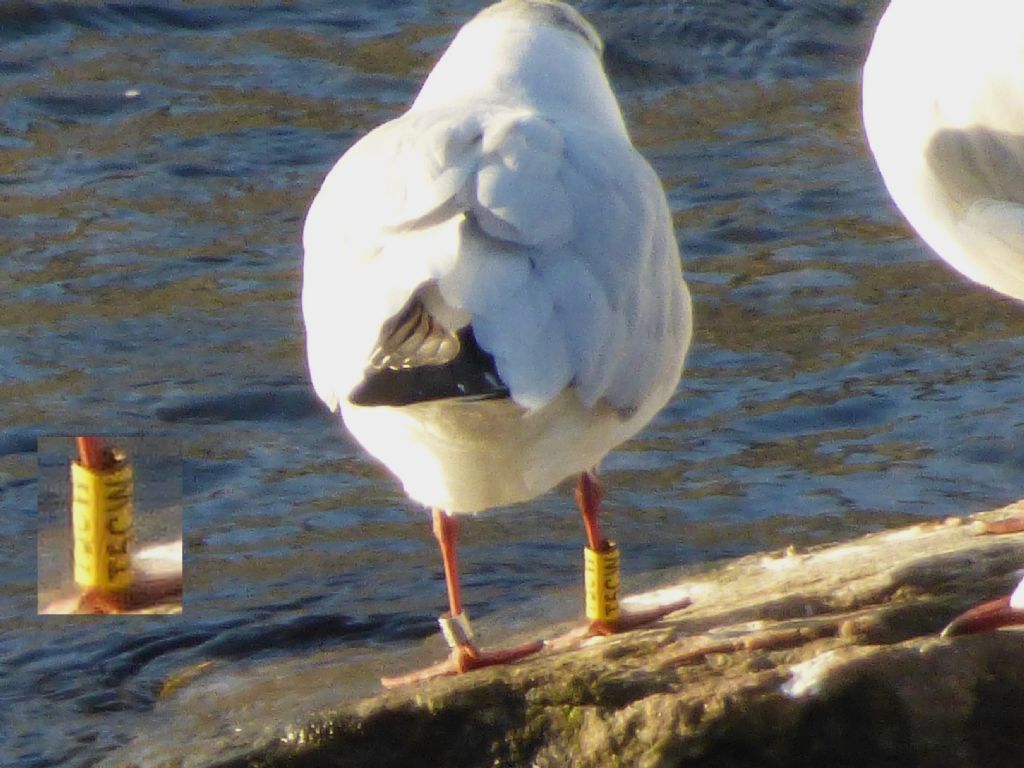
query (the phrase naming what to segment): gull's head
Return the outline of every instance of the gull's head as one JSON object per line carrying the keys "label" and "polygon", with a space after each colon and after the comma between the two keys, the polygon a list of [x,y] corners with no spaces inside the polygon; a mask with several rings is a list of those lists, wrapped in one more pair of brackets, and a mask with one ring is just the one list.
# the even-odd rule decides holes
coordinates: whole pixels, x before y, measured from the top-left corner
{"label": "gull's head", "polygon": [[542,24],[567,31],[578,36],[590,46],[599,58],[603,54],[603,41],[595,29],[577,10],[558,0],[503,0],[480,11],[469,23],[466,27],[491,21],[505,22],[518,20],[528,24]]}
{"label": "gull's head", "polygon": [[427,79],[413,107],[419,109],[446,107],[458,102],[532,108],[547,114],[573,114],[585,119],[621,127],[621,115],[602,66],[603,41],[594,28],[576,9],[556,0],[503,0],[482,10],[462,27]]}

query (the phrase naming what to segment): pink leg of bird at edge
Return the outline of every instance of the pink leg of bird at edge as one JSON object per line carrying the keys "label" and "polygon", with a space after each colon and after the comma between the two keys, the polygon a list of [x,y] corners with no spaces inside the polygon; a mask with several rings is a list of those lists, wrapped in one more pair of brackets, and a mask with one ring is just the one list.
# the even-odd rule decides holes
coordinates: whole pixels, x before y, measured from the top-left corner
{"label": "pink leg of bird at edge", "polygon": [[[993,630],[1008,626],[1024,625],[1024,610],[1011,607],[1009,596],[1004,596],[981,604],[961,614],[952,620],[942,631],[942,637],[979,633]],[[1024,515],[1018,515],[1004,519],[983,523],[982,533],[996,535],[1020,533],[1024,532]]]}
{"label": "pink leg of bird at edge", "polygon": [[[461,638],[453,646],[449,658],[437,664],[402,676],[381,678],[382,686],[391,688],[490,666],[511,663],[541,650],[544,646],[543,642],[537,641],[513,647],[490,651],[481,651],[468,638]],[[458,520],[440,509],[434,508],[433,513],[433,532],[440,546],[448,595],[450,612],[442,616],[442,620],[460,616],[463,610],[459,580],[457,550]]]}

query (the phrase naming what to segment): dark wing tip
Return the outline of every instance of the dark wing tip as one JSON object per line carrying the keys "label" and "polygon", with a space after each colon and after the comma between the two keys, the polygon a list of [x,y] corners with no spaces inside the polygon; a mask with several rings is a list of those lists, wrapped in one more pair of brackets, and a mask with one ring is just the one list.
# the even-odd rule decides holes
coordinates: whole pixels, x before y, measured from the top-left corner
{"label": "dark wing tip", "polygon": [[364,379],[347,398],[352,404],[363,406],[402,406],[445,399],[492,399],[509,397],[509,390],[498,374],[493,357],[479,346],[470,325],[455,333],[438,324],[417,297],[383,329],[380,341],[364,374]]}

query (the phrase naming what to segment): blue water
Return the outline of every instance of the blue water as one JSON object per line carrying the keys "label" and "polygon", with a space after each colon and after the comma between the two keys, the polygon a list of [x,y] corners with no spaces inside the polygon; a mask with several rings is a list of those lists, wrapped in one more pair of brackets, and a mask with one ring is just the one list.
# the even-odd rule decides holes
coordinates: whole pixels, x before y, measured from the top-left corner
{"label": "blue water", "polygon": [[[207,3],[7,3],[0,6],[0,441],[0,764],[27,766],[90,765],[142,732],[176,725],[150,715],[165,680],[204,661],[236,680],[258,680],[286,664],[298,698],[320,701],[354,695],[376,665],[397,664],[432,634],[445,594],[426,516],[349,440],[307,386],[299,306],[301,221],[309,201],[334,159],[364,131],[401,111],[453,31],[478,6],[464,1],[307,2],[247,6]],[[994,507],[1018,498],[1023,459],[1024,311],[954,275],[913,238],[889,201],[865,148],[858,112],[858,70],[880,2],[857,6],[837,0],[675,2],[593,0],[581,6],[608,40],[607,62],[636,142],[658,170],[668,190],[698,318],[695,342],[678,395],[647,431],[607,459],[608,525],[623,549],[627,576],[785,546],[833,541],[891,525]],[[36,436],[96,431],[160,433],[181,442],[186,560],[185,611],[180,617],[61,618],[36,616]],[[466,522],[461,552],[468,609],[483,620],[516,608],[545,617],[545,594],[576,599],[581,531],[567,487],[531,503]],[[331,689],[310,684],[320,664]]]}

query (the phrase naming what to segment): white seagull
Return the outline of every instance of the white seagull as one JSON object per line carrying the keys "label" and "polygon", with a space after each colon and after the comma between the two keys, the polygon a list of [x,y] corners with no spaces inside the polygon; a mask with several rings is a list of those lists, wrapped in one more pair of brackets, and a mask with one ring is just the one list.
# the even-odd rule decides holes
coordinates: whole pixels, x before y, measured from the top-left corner
{"label": "white seagull", "polygon": [[[969,279],[1024,302],[1024,0],[893,0],[879,23],[863,72],[863,116],[870,147],[891,196],[916,231],[945,260]],[[1012,596],[989,602],[957,618],[945,631],[950,634],[1024,623],[1024,581]],[[1024,517],[991,526],[993,533],[1024,531]]]}
{"label": "white seagull", "polygon": [[[420,673],[384,681],[391,685],[513,660],[540,649],[541,642],[489,653],[475,647],[461,602],[456,555],[457,515],[530,500],[570,476],[579,475],[577,497],[591,551],[609,550],[597,521],[600,494],[594,471],[606,453],[641,429],[665,405],[677,387],[691,336],[692,312],[666,198],[655,172],[634,148],[601,63],[603,43],[594,28],[574,9],[556,0],[505,0],[481,11],[460,30],[405,114],[372,130],[347,151],[328,174],[310,207],[303,235],[305,256],[302,300],[311,380],[319,396],[341,415],[350,433],[400,480],[409,498],[433,510],[433,530],[442,552],[450,609],[440,622],[453,652],[448,660]],[[684,605],[677,603],[636,616],[592,622],[594,630],[613,631],[657,618]]]}

